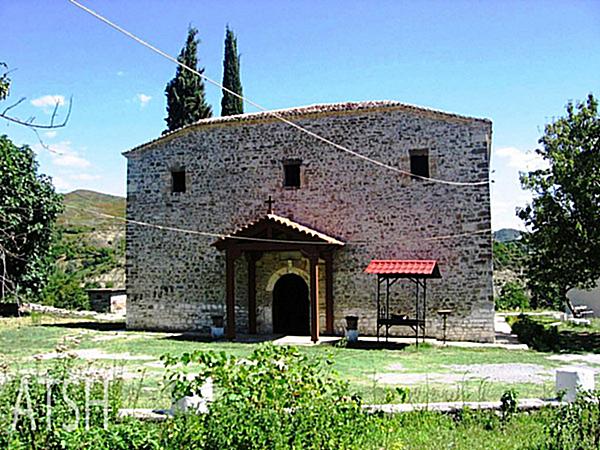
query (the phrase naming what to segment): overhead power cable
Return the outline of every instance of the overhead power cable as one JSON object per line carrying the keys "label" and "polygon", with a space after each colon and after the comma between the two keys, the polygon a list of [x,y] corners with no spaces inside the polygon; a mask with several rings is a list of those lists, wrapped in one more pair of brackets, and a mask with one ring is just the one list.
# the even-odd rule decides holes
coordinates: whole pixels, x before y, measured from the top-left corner
{"label": "overhead power cable", "polygon": [[67,208],[77,210],[88,212],[99,216],[137,225],[154,228],[162,230],[177,232],[221,239],[232,239],[248,241],[294,244],[306,244],[307,242],[318,245],[331,245],[331,243],[325,242],[319,242],[295,240],[285,240],[270,238],[261,238],[253,237],[237,236],[226,234],[173,227],[172,226],[164,225],[124,218],[100,212],[95,210],[66,205]]}
{"label": "overhead power cable", "polygon": [[[238,236],[215,232],[195,230],[177,227],[130,219],[124,217],[108,214],[93,208],[93,206],[88,208],[71,205],[65,205],[66,208],[78,211],[86,212],[118,222],[127,223],[163,230],[203,236],[221,239],[228,238],[242,240],[266,242],[287,243],[297,244],[298,243],[305,243],[308,241],[288,240],[283,240],[268,238],[257,238]],[[471,232],[458,233],[421,238],[420,241],[427,241],[446,240],[488,233],[492,233],[492,229],[484,229]],[[76,195],[87,202],[91,200],[75,191],[70,194]],[[9,205],[0,205],[0,207],[12,208]],[[316,244],[330,245],[330,244],[314,242]],[[20,209],[29,210],[28,208],[18,208]],[[352,243],[351,241],[346,243]]]}
{"label": "overhead power cable", "polygon": [[[134,220],[108,214],[92,209],[77,207],[70,205],[66,205],[67,208],[91,213],[103,217],[126,223],[163,230],[168,231],[177,232],[221,239],[231,239],[252,241],[278,243],[301,244],[306,244],[308,241],[294,240],[284,240],[269,238],[265,238],[249,237],[205,231],[195,230],[158,224],[149,222]],[[420,239],[423,241],[442,240],[447,240],[462,237],[467,237],[487,233],[491,233],[491,229],[485,229],[472,232],[443,235]],[[310,241],[311,244],[324,245],[332,245],[325,242],[316,242]]]}
{"label": "overhead power cable", "polygon": [[432,182],[457,186],[480,186],[487,185],[489,181],[463,182],[445,180],[417,175],[390,165],[365,155],[334,142],[329,139],[311,131],[284,117],[275,111],[271,111],[257,103],[221,85],[221,84],[193,68],[177,60],[177,59],[137,36],[101,15],[95,11],[83,5],[75,0],[68,0],[74,5],[138,43],[188,71],[200,77],[206,81],[218,87],[224,91],[240,99],[303,133],[323,142],[337,149],[356,157],[376,165],[403,175]]}
{"label": "overhead power cable", "polygon": [[422,239],[425,241],[438,240],[444,240],[448,238],[463,237],[479,234],[492,233],[492,229],[490,227],[489,229],[485,229],[469,232],[454,234],[445,235],[426,238]]}

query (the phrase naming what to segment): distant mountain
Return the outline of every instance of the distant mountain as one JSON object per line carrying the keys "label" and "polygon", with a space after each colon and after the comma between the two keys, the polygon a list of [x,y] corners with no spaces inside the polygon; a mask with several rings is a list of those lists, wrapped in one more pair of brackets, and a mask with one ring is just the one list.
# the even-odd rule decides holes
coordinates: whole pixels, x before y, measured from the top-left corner
{"label": "distant mountain", "polygon": [[[80,289],[84,287],[123,287],[125,283],[125,222],[118,218],[125,218],[126,198],[85,190],[77,190],[63,195],[64,211],[57,220],[60,239],[55,244],[55,253],[57,254],[58,270],[63,272],[62,278],[73,279]],[[63,288],[59,285],[55,289],[59,291]]]}
{"label": "distant mountain", "polygon": [[493,235],[494,241],[501,242],[506,243],[504,242],[514,241],[520,239],[522,235],[522,233],[520,230],[508,228],[504,228],[494,232]]}
{"label": "distant mountain", "polygon": [[65,208],[63,213],[59,217],[57,221],[59,225],[67,228],[80,227],[88,227],[94,229],[99,227],[104,228],[111,225],[117,227],[124,227],[124,222],[117,219],[113,219],[101,215],[115,216],[121,218],[125,218],[126,199],[122,197],[110,195],[88,190],[77,190],[64,195],[64,202]]}

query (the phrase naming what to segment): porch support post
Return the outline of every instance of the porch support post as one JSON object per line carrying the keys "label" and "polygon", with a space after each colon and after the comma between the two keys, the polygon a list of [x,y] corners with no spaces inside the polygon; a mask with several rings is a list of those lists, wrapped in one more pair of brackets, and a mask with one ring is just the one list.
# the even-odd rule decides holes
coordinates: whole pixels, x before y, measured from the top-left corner
{"label": "porch support post", "polygon": [[248,266],[248,307],[249,329],[249,334],[256,334],[257,330],[256,325],[256,267],[257,255],[254,253],[246,253],[247,260]]}
{"label": "porch support post", "polygon": [[318,286],[318,253],[312,253],[309,258],[310,266],[310,272],[309,276],[310,280],[310,297],[311,319],[311,339],[315,344],[319,338],[319,319]]}
{"label": "porch support post", "polygon": [[226,335],[228,339],[232,340],[236,338],[235,311],[235,261],[238,252],[235,248],[228,247],[226,250],[226,310],[227,322]]}
{"label": "porch support post", "polygon": [[333,257],[331,253],[324,254],[325,266],[325,302],[326,306],[325,310],[326,320],[326,333],[332,335],[334,332],[334,313],[333,290]]}

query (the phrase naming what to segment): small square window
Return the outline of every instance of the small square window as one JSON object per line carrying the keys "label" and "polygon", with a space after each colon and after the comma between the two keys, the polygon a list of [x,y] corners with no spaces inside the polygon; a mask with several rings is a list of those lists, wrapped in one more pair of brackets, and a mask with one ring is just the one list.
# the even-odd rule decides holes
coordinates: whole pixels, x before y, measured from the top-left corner
{"label": "small square window", "polygon": [[185,170],[171,170],[172,184],[172,193],[182,193],[186,192],[186,175]]}
{"label": "small square window", "polygon": [[284,187],[290,187],[299,188],[301,183],[300,171],[301,163],[300,161],[292,161],[284,163]]}
{"label": "small square window", "polygon": [[[429,176],[429,165],[428,150],[414,150],[410,152],[410,171],[412,175],[428,178]],[[417,179],[419,178],[413,177]]]}

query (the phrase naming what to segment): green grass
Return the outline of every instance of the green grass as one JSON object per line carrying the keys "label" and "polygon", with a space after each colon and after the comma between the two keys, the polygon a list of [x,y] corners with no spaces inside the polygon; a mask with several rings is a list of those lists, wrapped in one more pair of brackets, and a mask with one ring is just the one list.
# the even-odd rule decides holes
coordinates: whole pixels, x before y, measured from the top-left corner
{"label": "green grass", "polygon": [[[91,364],[95,367],[115,367],[127,373],[126,391],[132,407],[167,407],[169,402],[167,393],[161,391],[164,370],[159,361],[160,356],[167,353],[176,354],[198,350],[223,351],[240,357],[249,354],[258,344],[220,342],[205,342],[182,340],[169,333],[101,331],[83,325],[90,319],[70,319],[38,316],[15,319],[0,319],[0,359],[16,370],[30,369],[48,364],[48,360],[36,361],[34,355],[52,352],[59,344],[78,350],[98,350],[106,354],[125,354],[148,357],[141,361],[128,359],[80,361],[81,366]],[[535,364],[547,369],[556,368],[566,363],[548,359],[549,354],[534,351],[510,350],[499,348],[469,348],[422,346],[417,350],[413,345],[400,350],[365,350],[321,345],[301,347],[301,351],[319,357],[330,356],[334,362],[333,367],[368,403],[381,403],[400,400],[393,395],[397,386],[403,386],[401,374],[462,373],[447,366],[466,366],[476,364],[499,364],[512,363]],[[521,398],[530,397],[547,398],[553,396],[553,379],[540,383],[512,383],[461,379],[456,383],[444,384],[426,380],[417,385],[408,385],[410,402],[465,401],[498,400],[504,391],[510,388],[517,389]],[[399,373],[398,384],[385,384],[375,380],[375,374]]]}
{"label": "green grass", "polygon": [[559,326],[560,331],[566,330],[565,331],[581,332],[596,333],[600,333],[600,318],[590,318],[591,323],[589,326],[583,325],[576,325],[567,321]]}
{"label": "green grass", "polygon": [[494,419],[486,420],[487,414],[464,413],[461,421],[454,420],[451,416],[427,412],[421,412],[396,417],[389,429],[381,433],[381,448],[389,448],[423,450],[454,449],[476,450],[491,449],[501,449],[506,450],[527,448],[532,444],[544,442],[546,433],[544,416],[545,412],[536,413],[531,415],[525,414],[515,415],[509,422],[502,426],[490,426]]}

